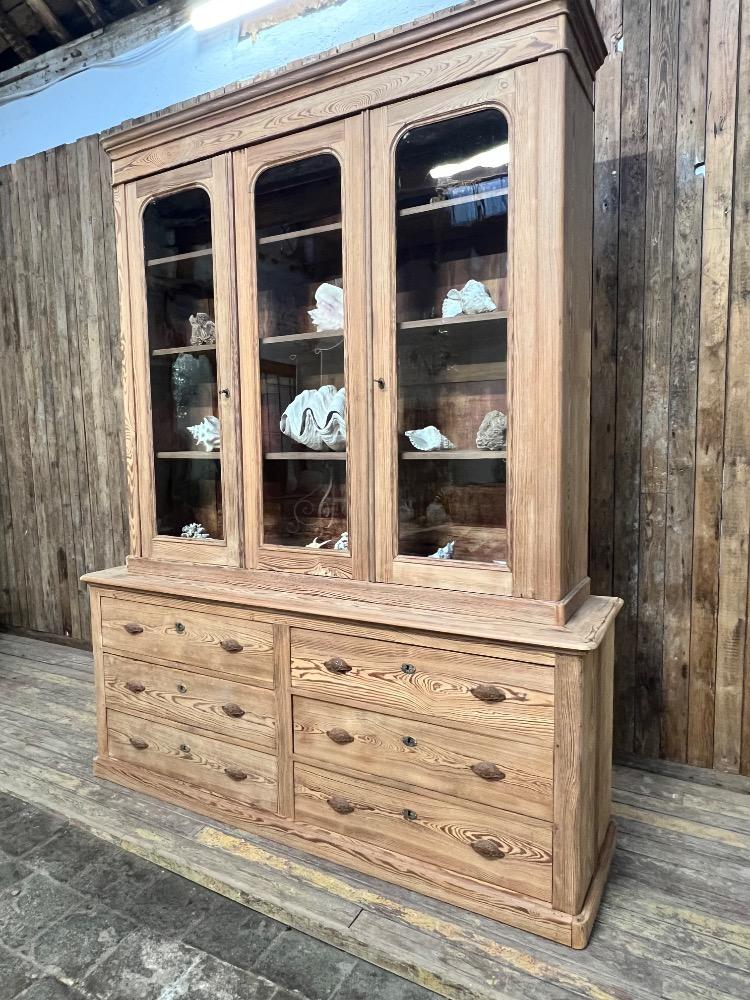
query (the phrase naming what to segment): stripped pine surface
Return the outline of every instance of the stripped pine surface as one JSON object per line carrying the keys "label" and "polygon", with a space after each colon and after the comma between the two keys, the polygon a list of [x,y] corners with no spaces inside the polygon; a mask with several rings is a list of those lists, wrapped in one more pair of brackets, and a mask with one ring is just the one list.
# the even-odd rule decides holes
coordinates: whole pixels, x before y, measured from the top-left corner
{"label": "stripped pine surface", "polygon": [[594,1000],[738,1000],[747,996],[750,952],[750,781],[734,775],[723,776],[673,764],[616,768],[614,796],[619,839],[611,877],[589,948],[575,952],[484,918],[368,878],[94,778],[91,772],[95,741],[91,655],[74,649],[5,634],[0,635],[0,789],[58,812],[94,834],[284,922],[456,1000],[545,1000],[584,997]]}

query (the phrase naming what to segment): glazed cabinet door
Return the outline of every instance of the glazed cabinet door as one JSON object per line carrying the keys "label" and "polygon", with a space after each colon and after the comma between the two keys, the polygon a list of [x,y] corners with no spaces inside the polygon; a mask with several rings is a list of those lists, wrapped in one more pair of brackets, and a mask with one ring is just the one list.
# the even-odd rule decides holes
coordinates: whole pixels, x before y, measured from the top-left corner
{"label": "glazed cabinet door", "polygon": [[368,571],[367,426],[367,345],[368,341],[364,121],[361,116],[269,142],[235,153],[238,308],[244,456],[247,566],[260,569],[365,579]]}
{"label": "glazed cabinet door", "polygon": [[510,255],[514,218],[514,75],[511,71],[375,110],[371,116],[371,152],[376,520],[376,573],[379,581],[497,594],[512,593],[509,520],[512,407],[508,367],[513,330]]}
{"label": "glazed cabinet door", "polygon": [[239,471],[236,420],[236,378],[234,356],[233,265],[231,237],[231,158],[225,155],[140,180],[126,187],[128,273],[131,301],[131,359],[134,375],[137,450],[135,456],[139,494],[142,555],[148,558],[205,564],[239,565]]}

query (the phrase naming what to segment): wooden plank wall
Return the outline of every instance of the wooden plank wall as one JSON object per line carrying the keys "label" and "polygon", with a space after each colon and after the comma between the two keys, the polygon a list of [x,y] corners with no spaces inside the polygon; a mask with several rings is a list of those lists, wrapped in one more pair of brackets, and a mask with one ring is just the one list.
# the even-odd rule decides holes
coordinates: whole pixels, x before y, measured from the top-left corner
{"label": "wooden plank wall", "polygon": [[0,622],[18,628],[87,640],[90,636],[88,598],[78,579],[84,571],[124,561],[126,549],[127,520],[121,413],[119,323],[113,213],[107,166],[96,136],[0,168],[0,558]]}
{"label": "wooden plank wall", "polygon": [[[594,237],[593,411],[590,561],[594,591],[622,595],[627,602],[617,629],[615,740],[618,751],[750,773],[750,654],[747,624],[750,482],[750,0],[596,0],[597,12],[611,51],[597,81]],[[0,497],[0,622],[85,639],[89,636],[87,601],[76,581],[83,571],[122,562],[126,548],[126,518],[121,436],[118,325],[111,201],[105,167],[92,138],[0,170]]]}
{"label": "wooden plank wall", "polygon": [[750,774],[750,633],[747,627],[750,514],[750,0],[597,0],[595,8],[611,51],[597,81],[595,215],[593,414],[590,559],[594,591],[620,594],[627,603],[617,627],[615,714],[615,738],[617,750]]}

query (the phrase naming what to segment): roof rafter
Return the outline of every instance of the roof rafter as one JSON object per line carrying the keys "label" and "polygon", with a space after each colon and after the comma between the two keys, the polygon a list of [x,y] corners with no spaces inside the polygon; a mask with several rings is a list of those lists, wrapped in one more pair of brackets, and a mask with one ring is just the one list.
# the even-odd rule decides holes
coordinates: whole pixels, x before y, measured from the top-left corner
{"label": "roof rafter", "polygon": [[12,49],[21,60],[26,60],[32,58],[37,54],[36,50],[21,33],[6,14],[0,9],[0,37],[5,43],[7,47]]}
{"label": "roof rafter", "polygon": [[45,0],[23,0],[26,4],[36,15],[46,30],[59,42],[64,43],[71,40],[72,36],[48,5]]}
{"label": "roof rafter", "polygon": [[93,28],[102,28],[113,19],[106,12],[97,0],[76,0],[76,4],[86,16],[91,24]]}

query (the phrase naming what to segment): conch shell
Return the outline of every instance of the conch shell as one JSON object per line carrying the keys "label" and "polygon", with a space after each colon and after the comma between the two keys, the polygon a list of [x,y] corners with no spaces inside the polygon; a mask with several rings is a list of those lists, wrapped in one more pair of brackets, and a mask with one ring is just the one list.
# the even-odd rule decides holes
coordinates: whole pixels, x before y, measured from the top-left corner
{"label": "conch shell", "polygon": [[318,332],[343,330],[344,324],[344,296],[343,289],[329,283],[323,283],[318,288],[315,295],[317,308],[309,311],[309,315]]}
{"label": "conch shell", "polygon": [[304,390],[285,408],[280,421],[280,429],[282,433],[308,448],[318,451],[332,450],[341,451],[346,450],[346,391],[344,387],[338,390],[332,385],[325,385],[316,390],[310,389]]}
{"label": "conch shell", "polygon": [[453,558],[453,556],[455,545],[455,541],[451,540],[444,546],[437,549],[435,553],[431,554],[428,558],[440,560],[448,560]]}
{"label": "conch shell", "polygon": [[206,452],[210,452],[220,447],[220,422],[218,418],[214,416],[205,416],[200,424],[188,427],[187,429],[195,439],[196,443],[203,446]]}
{"label": "conch shell", "polygon": [[413,446],[420,451],[430,451],[453,450],[456,446],[433,425],[415,430],[407,430],[405,434]]}

